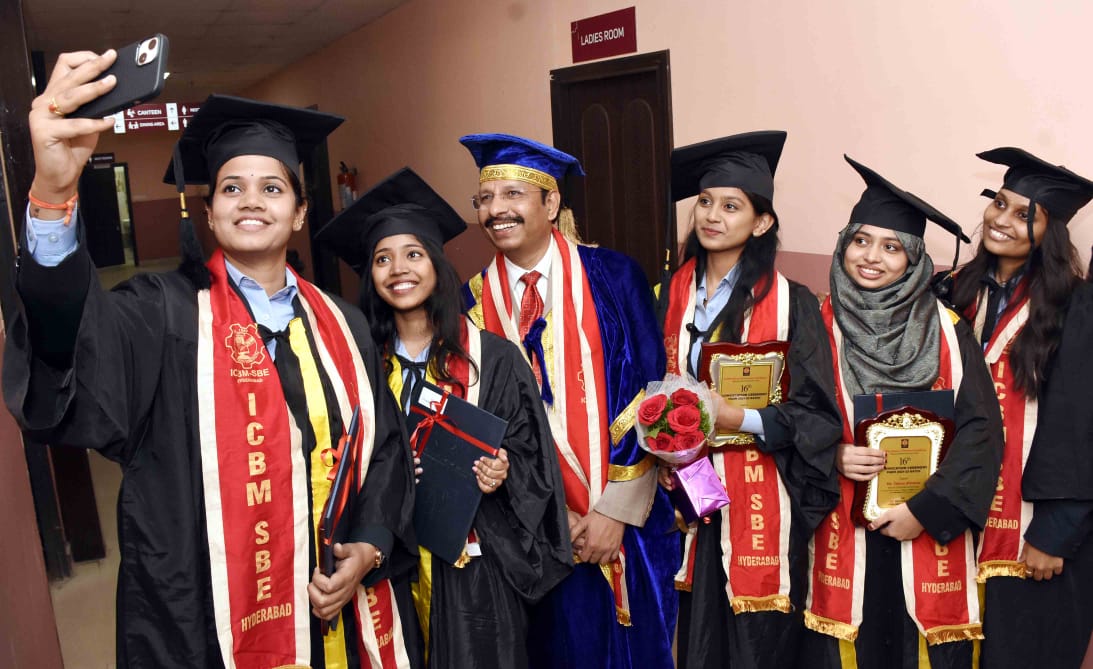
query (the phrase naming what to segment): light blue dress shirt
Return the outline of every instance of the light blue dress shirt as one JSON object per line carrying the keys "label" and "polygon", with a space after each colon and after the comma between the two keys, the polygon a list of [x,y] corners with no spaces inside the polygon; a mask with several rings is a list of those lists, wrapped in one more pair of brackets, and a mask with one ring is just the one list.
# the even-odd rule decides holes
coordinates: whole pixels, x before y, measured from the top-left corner
{"label": "light blue dress shirt", "polygon": [[[739,275],[739,265],[737,264],[719,281],[712,295],[707,298],[706,278],[705,273],[699,278],[697,287],[693,323],[696,328],[705,331],[728,302]],[[765,436],[761,417],[758,411],[753,409],[744,409],[744,416],[740,431],[752,433],[760,437]],[[696,336],[690,352],[691,368],[697,371],[702,341],[706,338]]]}

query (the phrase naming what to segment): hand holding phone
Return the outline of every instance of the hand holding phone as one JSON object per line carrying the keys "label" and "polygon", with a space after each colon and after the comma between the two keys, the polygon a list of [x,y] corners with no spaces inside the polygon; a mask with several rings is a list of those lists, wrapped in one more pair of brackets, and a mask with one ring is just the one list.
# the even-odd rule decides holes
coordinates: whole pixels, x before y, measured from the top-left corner
{"label": "hand holding phone", "polygon": [[65,114],[70,117],[87,118],[100,118],[112,115],[119,111],[153,99],[162,92],[166,70],[169,42],[165,35],[158,34],[118,49],[116,61],[99,79],[113,74],[118,82],[115,87],[104,95],[89,101],[77,109]]}
{"label": "hand holding phone", "polygon": [[[87,51],[60,54],[44,90],[32,103],[28,118],[35,170],[31,193],[40,200],[54,204],[66,202],[75,192],[78,179],[89,157],[94,150],[99,134],[113,127],[113,119],[68,118],[66,112],[108,93],[117,84],[114,76],[99,78],[114,64],[117,54],[113,49],[100,54]],[[60,213],[43,209],[43,215]]]}

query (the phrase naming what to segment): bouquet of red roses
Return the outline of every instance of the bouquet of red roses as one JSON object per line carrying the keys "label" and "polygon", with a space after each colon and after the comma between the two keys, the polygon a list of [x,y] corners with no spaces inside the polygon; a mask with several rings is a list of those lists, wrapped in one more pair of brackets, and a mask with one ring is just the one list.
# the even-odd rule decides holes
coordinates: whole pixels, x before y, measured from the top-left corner
{"label": "bouquet of red roses", "polygon": [[669,375],[663,381],[650,383],[646,390],[646,399],[639,405],[635,425],[641,447],[673,467],[672,476],[675,484],[669,494],[685,521],[690,523],[728,504],[729,500],[723,484],[705,455],[707,438],[712,434],[715,418],[715,405],[707,387],[691,378]]}
{"label": "bouquet of red roses", "polygon": [[662,381],[650,383],[646,390],[646,397],[638,407],[636,426],[642,448],[668,463],[674,465],[688,464],[698,458],[705,446],[707,436],[712,432],[714,420],[708,407],[716,406],[710,400],[709,390],[700,383],[674,375],[670,375]]}

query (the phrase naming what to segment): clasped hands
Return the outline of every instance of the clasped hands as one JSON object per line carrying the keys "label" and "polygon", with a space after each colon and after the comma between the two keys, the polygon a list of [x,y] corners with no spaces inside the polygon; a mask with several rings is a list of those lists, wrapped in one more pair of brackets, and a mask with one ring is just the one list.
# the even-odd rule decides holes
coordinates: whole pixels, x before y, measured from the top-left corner
{"label": "clasped hands", "polygon": [[610,564],[618,558],[625,528],[624,523],[593,510],[583,517],[578,513],[567,509],[569,525],[574,553],[581,562],[595,564]]}

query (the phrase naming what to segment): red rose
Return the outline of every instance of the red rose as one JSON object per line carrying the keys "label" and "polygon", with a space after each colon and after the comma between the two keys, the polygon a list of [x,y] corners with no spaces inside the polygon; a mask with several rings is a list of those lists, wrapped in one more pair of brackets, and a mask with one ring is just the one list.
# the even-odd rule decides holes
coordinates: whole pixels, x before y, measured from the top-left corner
{"label": "red rose", "polygon": [[648,450],[655,453],[665,451],[669,451],[673,450],[674,438],[667,431],[660,431],[656,437],[649,436],[645,438]]}
{"label": "red rose", "polygon": [[639,406],[638,411],[638,419],[641,424],[646,425],[651,425],[657,422],[662,416],[667,405],[667,397],[661,393],[645,399]]}
{"label": "red rose", "polygon": [[666,432],[662,431],[656,436],[656,450],[661,451],[669,451],[673,450],[673,437]]}
{"label": "red rose", "polygon": [[675,407],[684,406],[697,406],[699,402],[697,394],[685,388],[679,388],[671,394],[670,398]]}
{"label": "red rose", "polygon": [[701,422],[701,413],[696,406],[678,406],[670,411],[667,416],[668,427],[676,434],[680,434],[699,430]]}
{"label": "red rose", "polygon": [[672,439],[672,446],[671,450],[676,451],[685,451],[700,445],[704,441],[705,437],[701,432],[688,432],[675,435]]}
{"label": "red rose", "polygon": [[681,451],[690,449],[700,445],[705,439],[705,435],[698,431],[677,434],[673,440],[673,450]]}

